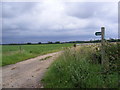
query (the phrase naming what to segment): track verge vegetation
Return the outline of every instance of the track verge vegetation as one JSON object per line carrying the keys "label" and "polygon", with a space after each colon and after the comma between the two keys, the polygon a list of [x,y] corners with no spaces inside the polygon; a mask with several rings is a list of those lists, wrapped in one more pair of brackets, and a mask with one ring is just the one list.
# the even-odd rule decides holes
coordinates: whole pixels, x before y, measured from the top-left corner
{"label": "track verge vegetation", "polygon": [[120,44],[118,43],[111,44],[106,42],[105,46],[106,56],[106,57],[109,61],[108,65],[110,69],[106,70],[104,69],[101,64],[101,49],[99,44],[91,45],[87,45],[74,48],[66,48],[65,50],[50,67],[46,73],[42,80],[42,82],[45,88],[117,88],[118,86],[118,67],[120,58],[119,57],[118,53],[120,46]]}

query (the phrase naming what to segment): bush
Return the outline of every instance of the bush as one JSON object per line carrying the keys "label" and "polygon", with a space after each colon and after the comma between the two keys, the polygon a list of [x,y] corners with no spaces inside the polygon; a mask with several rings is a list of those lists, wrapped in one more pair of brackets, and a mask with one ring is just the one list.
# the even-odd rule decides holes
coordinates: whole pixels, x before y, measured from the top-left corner
{"label": "bush", "polygon": [[112,44],[108,43],[107,42],[105,46],[105,50],[106,54],[105,52],[107,58],[109,61],[109,67],[110,71],[117,71],[117,66],[119,62],[120,59],[118,53],[119,55],[118,49],[120,48],[120,44],[118,43]]}
{"label": "bush", "polygon": [[60,42],[58,41],[56,41],[55,44],[60,44]]}

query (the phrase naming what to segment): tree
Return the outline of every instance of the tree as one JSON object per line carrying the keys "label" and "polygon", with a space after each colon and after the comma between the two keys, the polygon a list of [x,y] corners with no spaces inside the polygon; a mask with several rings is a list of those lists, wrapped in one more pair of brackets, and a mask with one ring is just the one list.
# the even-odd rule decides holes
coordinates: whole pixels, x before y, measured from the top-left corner
{"label": "tree", "polygon": [[27,44],[30,45],[32,43],[28,42]]}
{"label": "tree", "polygon": [[54,43],[49,41],[48,44],[52,44]]}
{"label": "tree", "polygon": [[59,44],[60,44],[60,41],[57,41],[54,43]]}
{"label": "tree", "polygon": [[41,42],[38,42],[38,44],[41,44]]}

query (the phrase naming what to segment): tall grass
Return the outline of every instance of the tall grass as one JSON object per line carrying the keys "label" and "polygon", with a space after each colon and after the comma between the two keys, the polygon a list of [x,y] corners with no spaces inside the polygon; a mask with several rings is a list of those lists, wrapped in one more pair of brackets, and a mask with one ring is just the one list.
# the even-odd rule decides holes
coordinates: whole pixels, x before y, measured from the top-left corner
{"label": "tall grass", "polygon": [[[43,84],[45,88],[117,88],[118,86],[118,73],[116,68],[117,64],[116,62],[114,66],[113,62],[112,65],[109,63],[110,66],[115,68],[114,69],[114,70],[109,69],[107,72],[104,72],[104,69],[101,64],[101,55],[100,53],[101,51],[99,43],[98,45],[93,45],[83,46],[75,48],[66,48],[63,54],[58,58],[57,59],[50,67],[46,73],[43,79],[42,80]],[[108,47],[105,48],[108,53],[107,54],[108,57],[110,61],[118,61],[118,57],[115,55],[118,55],[118,52],[116,52],[118,48],[119,47],[115,44],[109,44]],[[112,56],[117,59],[111,59],[111,56],[109,55],[113,55]],[[112,53],[114,54],[111,54]]]}
{"label": "tall grass", "polygon": [[22,46],[16,45],[3,45],[2,50],[2,66],[3,66],[16,63],[27,59],[35,57],[41,55],[49,53],[56,52],[64,49],[61,47],[69,47],[73,45],[74,44],[44,44],[44,45],[42,44],[40,45],[20,45]]}

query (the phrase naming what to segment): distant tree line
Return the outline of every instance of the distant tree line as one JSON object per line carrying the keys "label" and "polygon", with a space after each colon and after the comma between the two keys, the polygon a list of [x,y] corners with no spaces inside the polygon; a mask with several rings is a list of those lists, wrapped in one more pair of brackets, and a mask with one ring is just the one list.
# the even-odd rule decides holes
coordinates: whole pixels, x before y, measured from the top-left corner
{"label": "distant tree line", "polygon": [[[71,41],[67,43],[98,43],[102,41],[100,40],[91,40],[89,41]],[[105,41],[112,42],[120,42],[120,39],[109,39]]]}
{"label": "distant tree line", "polygon": [[[37,43],[30,43],[32,42],[24,43],[17,43],[3,44],[4,45],[31,45],[35,44],[33,45],[44,44],[58,44],[71,43],[98,43],[102,41],[100,40],[92,40],[88,41],[76,41],[62,42],[58,41],[54,42],[49,41],[46,43],[39,42]],[[115,39],[111,38],[105,41],[112,42],[120,42],[120,39]]]}

